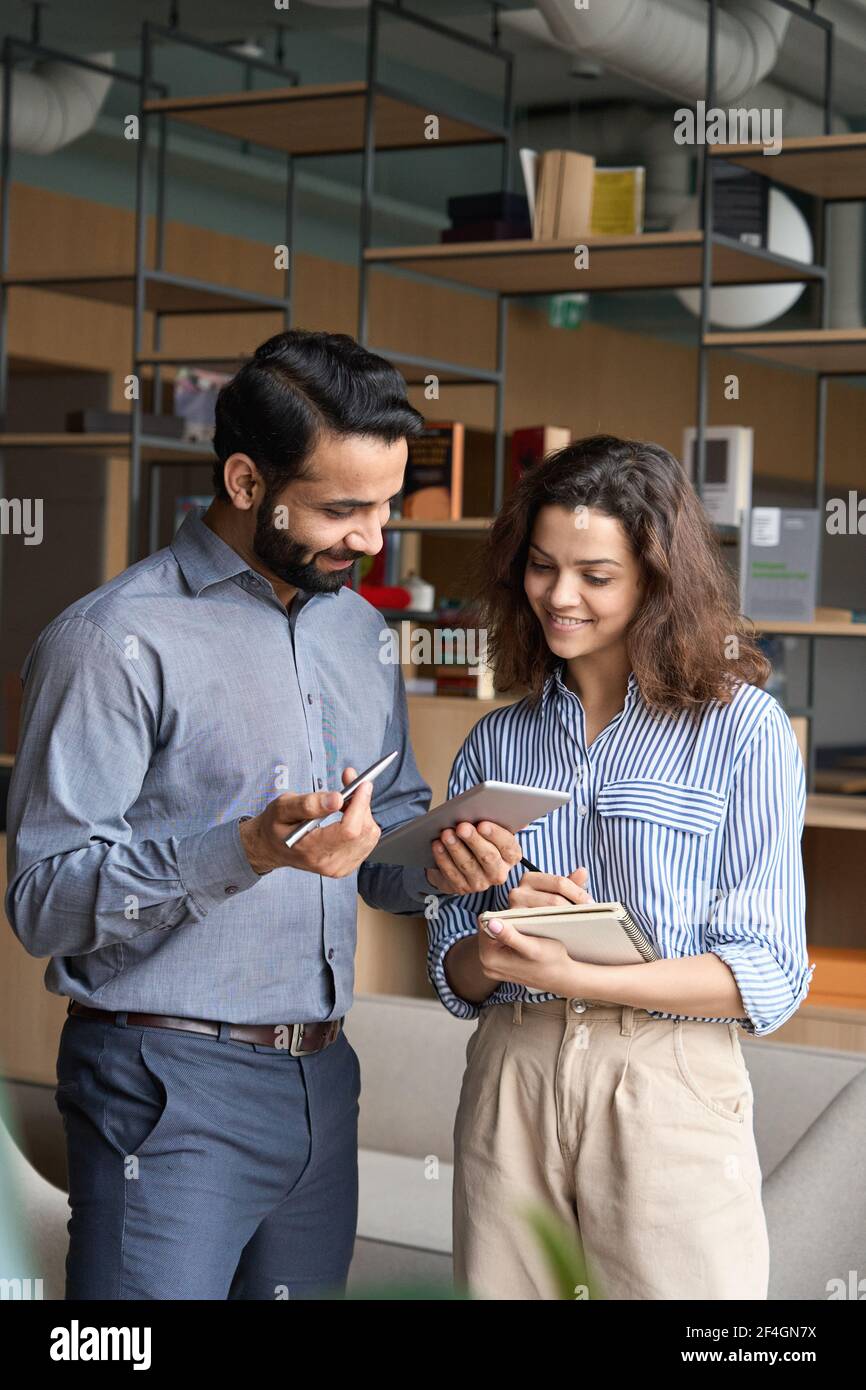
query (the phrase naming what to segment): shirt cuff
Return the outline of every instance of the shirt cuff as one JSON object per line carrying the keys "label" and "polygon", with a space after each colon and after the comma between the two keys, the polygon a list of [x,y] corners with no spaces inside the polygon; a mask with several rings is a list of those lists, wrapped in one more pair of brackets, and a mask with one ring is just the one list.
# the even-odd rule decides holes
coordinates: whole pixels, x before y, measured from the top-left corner
{"label": "shirt cuff", "polygon": [[249,862],[240,837],[241,817],[198,834],[185,837],[179,841],[177,852],[178,872],[184,890],[202,913],[223,905],[239,892],[248,889],[260,881],[261,877]]}
{"label": "shirt cuff", "polygon": [[759,1036],[775,1031],[796,1012],[808,992],[815,964],[804,966],[797,989],[793,991],[778,963],[769,950],[760,946],[757,960],[754,943],[728,942],[714,944],[708,948],[728,965],[734,976],[748,1016],[745,1020],[737,1020],[743,1031]]}
{"label": "shirt cuff", "polygon": [[403,867],[402,880],[403,890],[411,902],[424,905],[429,895],[442,896],[433,887],[426,875],[426,869],[422,867],[412,866]]}
{"label": "shirt cuff", "polygon": [[438,944],[430,953],[428,959],[428,974],[432,984],[444,1006],[458,1018],[467,1019],[479,1018],[481,1011],[481,1005],[464,999],[453,992],[446,977],[444,962],[447,952],[457,941],[477,934],[472,930],[465,930]]}

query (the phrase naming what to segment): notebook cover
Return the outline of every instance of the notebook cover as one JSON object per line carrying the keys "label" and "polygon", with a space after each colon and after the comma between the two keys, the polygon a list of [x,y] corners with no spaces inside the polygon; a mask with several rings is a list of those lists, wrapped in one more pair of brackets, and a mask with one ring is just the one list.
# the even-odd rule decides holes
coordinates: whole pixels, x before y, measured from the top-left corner
{"label": "notebook cover", "polygon": [[569,908],[560,907],[520,908],[484,912],[479,915],[479,927],[491,919],[504,920],[526,934],[563,940],[572,959],[593,964],[630,964],[659,959],[658,953],[648,936],[633,920],[625,907],[617,902],[580,904]]}

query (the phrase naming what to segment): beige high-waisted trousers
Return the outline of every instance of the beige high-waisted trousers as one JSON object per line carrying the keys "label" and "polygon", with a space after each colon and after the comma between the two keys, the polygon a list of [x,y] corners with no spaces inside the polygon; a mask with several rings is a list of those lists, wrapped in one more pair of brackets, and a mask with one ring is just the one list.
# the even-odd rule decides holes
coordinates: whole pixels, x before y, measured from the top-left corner
{"label": "beige high-waisted trousers", "polygon": [[583,1246],[589,1294],[578,1288],[572,1296],[618,1300],[767,1299],[769,1264],[767,1229],[761,1199],[761,1175],[753,1128],[753,1094],[735,1023],[655,1019],[643,1009],[578,1000],[487,1005],[466,1047],[467,1064],[455,1123],[454,1228],[454,1280],[481,1298],[524,1300],[561,1298],[543,1251],[521,1208],[527,1203],[541,1203],[557,1214]]}

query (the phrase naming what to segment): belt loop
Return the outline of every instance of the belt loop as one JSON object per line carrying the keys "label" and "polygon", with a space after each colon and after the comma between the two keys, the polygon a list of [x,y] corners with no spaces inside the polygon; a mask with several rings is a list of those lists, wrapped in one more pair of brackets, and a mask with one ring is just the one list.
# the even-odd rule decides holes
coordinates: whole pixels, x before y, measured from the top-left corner
{"label": "belt loop", "polygon": [[218,1041],[222,1043],[230,1041],[231,1024],[227,1022],[220,1022],[219,1025]]}
{"label": "belt loop", "polygon": [[522,1011],[523,1005],[521,1000],[517,1000],[513,1002],[513,1023],[520,1025],[522,1025]]}
{"label": "belt loop", "polygon": [[634,1006],[624,1005],[622,1009],[621,1034],[625,1036],[631,1036],[634,1030]]}
{"label": "belt loop", "polygon": [[120,1011],[115,1014],[114,1021],[117,1027],[126,1028],[127,1026],[127,1011]]}

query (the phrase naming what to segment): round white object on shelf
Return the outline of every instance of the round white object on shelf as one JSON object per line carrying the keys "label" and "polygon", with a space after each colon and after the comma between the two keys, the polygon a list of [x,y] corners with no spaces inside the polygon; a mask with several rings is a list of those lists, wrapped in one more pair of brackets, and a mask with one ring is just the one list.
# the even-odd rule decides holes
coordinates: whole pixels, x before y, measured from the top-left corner
{"label": "round white object on shelf", "polygon": [[[758,327],[774,321],[790,309],[804,292],[805,283],[737,285],[712,289],[709,304],[710,322],[716,327],[733,329]],[[767,250],[797,261],[812,263],[813,243],[809,226],[799,209],[783,191],[773,188],[769,189]],[[672,230],[686,230],[699,226],[698,201],[694,196],[683,207],[672,225]],[[700,312],[700,289],[679,289],[674,291],[681,302],[697,317]]]}

